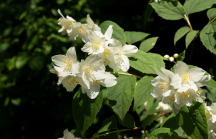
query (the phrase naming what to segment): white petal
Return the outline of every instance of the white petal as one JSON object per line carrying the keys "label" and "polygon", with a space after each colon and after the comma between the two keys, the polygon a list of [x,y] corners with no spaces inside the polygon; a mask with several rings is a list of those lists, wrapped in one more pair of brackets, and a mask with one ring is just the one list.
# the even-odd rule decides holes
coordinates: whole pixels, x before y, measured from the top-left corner
{"label": "white petal", "polygon": [[164,98],[165,97],[172,95],[171,94],[171,90],[169,90],[167,91],[162,94]]}
{"label": "white petal", "polygon": [[[62,86],[63,85],[69,93],[70,92],[77,86],[77,83],[73,82],[75,83],[70,83],[70,79],[71,80],[75,77],[71,77],[70,76],[66,77],[62,82]],[[75,80],[76,80],[76,79],[75,78]]]}
{"label": "white petal", "polygon": [[76,22],[72,17],[68,16],[66,16],[66,18],[72,21],[75,21]]}
{"label": "white petal", "polygon": [[60,9],[58,9],[58,13],[64,18],[65,18],[61,12]]}
{"label": "white petal", "polygon": [[186,72],[189,70],[188,66],[186,66],[188,65],[181,61],[178,61],[175,67],[175,73],[177,73],[181,76]]}
{"label": "white petal", "polygon": [[100,89],[100,84],[96,83],[92,83],[94,84],[90,84],[90,89],[87,89],[87,94],[90,99],[94,99],[98,96]]}
{"label": "white petal", "polygon": [[94,24],[93,20],[90,18],[89,13],[87,16],[86,22],[87,20],[88,25],[93,28]]}
{"label": "white petal", "polygon": [[127,72],[130,66],[128,57],[123,55],[122,57],[122,61],[123,61],[121,64],[121,70],[125,72]]}
{"label": "white petal", "polygon": [[101,33],[101,29],[98,25],[94,24],[93,32],[94,31],[100,31]]}
{"label": "white petal", "polygon": [[189,82],[190,86],[189,87],[195,91],[199,90],[198,89],[198,88],[194,82],[193,81]]}
{"label": "white petal", "polygon": [[163,91],[157,86],[160,84],[158,84],[153,91],[154,92],[150,94],[156,99],[159,100],[161,100],[163,96],[162,96],[161,92]]}
{"label": "white petal", "polygon": [[104,35],[105,35],[105,37],[107,40],[111,39],[113,31],[113,30],[112,26],[114,25],[110,25],[106,31]]}
{"label": "white petal", "polygon": [[177,109],[174,105],[174,103],[172,103],[171,107],[172,107],[174,114],[177,115],[179,113],[180,109]]}
{"label": "white petal", "polygon": [[60,32],[64,31],[65,27],[63,25],[62,28],[57,31]]}
{"label": "white petal", "polygon": [[162,67],[161,66],[161,71],[166,75],[170,77],[171,80],[172,78],[175,74],[169,70],[165,69]]}
{"label": "white petal", "polygon": [[93,53],[92,46],[90,42],[88,42],[80,49],[84,52],[87,52],[89,55]]}
{"label": "white petal", "polygon": [[59,77],[57,84],[59,86],[62,82],[62,80],[66,77]]}
{"label": "white petal", "polygon": [[198,87],[202,87],[208,83],[211,79],[211,76],[210,75],[206,75],[202,77],[196,84]]}
{"label": "white petal", "polygon": [[103,75],[105,79],[103,81],[102,79],[101,85],[103,85],[105,87],[111,87],[117,84],[117,80],[115,76],[109,73],[105,72],[105,74],[103,74]]}
{"label": "white petal", "polygon": [[170,84],[171,85],[176,89],[180,88],[181,87],[182,79],[178,74],[177,74],[173,76]]}
{"label": "white petal", "polygon": [[124,55],[126,55],[128,57],[132,57],[138,50],[138,48],[134,45],[127,45],[123,46],[122,50]]}
{"label": "white petal", "polygon": [[152,80],[151,79],[151,83],[154,87],[155,86],[158,84],[160,84],[158,83],[162,81],[161,80],[160,76],[157,76],[157,77]]}
{"label": "white petal", "polygon": [[181,87],[176,91],[182,93],[180,92],[185,92],[190,89],[187,87]]}
{"label": "white petal", "polygon": [[[109,47],[114,47],[118,49],[122,49],[122,44],[119,40],[113,39],[113,43],[109,45],[111,46]],[[116,49],[115,51],[117,51]]]}
{"label": "white petal", "polygon": [[169,81],[169,80],[168,76],[165,75],[158,71],[154,69],[155,71],[162,80],[168,83]]}
{"label": "white petal", "polygon": [[77,58],[75,48],[74,47],[70,47],[67,52],[66,55],[69,59],[69,60],[73,62],[77,62]]}
{"label": "white petal", "polygon": [[64,55],[54,55],[56,56],[52,56],[52,58],[51,58],[55,65],[60,66],[61,66],[61,65],[64,61],[64,60],[68,58]]}
{"label": "white petal", "polygon": [[69,129],[65,129],[63,133],[64,133],[64,139],[73,139],[75,136],[71,133],[67,130]]}
{"label": "white petal", "polygon": [[72,75],[77,75],[80,71],[79,70],[80,66],[78,62],[74,63],[73,62],[72,69]]}
{"label": "white petal", "polygon": [[189,70],[190,76],[192,77],[192,81],[196,82],[200,80],[203,76],[205,73],[205,71],[203,69],[199,68],[193,68]]}

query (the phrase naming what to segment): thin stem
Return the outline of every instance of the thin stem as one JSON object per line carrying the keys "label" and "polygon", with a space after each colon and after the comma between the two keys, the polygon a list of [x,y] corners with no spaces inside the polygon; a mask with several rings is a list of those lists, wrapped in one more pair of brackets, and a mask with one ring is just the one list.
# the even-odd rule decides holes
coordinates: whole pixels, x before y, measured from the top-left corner
{"label": "thin stem", "polygon": [[132,75],[136,77],[137,78],[141,79],[142,77],[128,73],[115,72],[111,72],[109,73],[117,74],[128,75]]}
{"label": "thin stem", "polygon": [[208,23],[209,24],[211,24],[215,19],[216,21],[216,17]]}
{"label": "thin stem", "polygon": [[146,129],[144,129],[145,137],[149,137],[147,135]]}
{"label": "thin stem", "polygon": [[103,134],[101,134],[92,138],[89,139],[92,139],[97,138],[103,136],[114,133],[119,133],[120,132],[134,130],[143,129],[143,127],[134,127],[136,128],[128,129],[122,129],[109,132],[107,132]]}
{"label": "thin stem", "polygon": [[193,30],[193,29],[189,20],[188,16],[186,15],[184,15],[185,19],[187,22],[191,30]]}
{"label": "thin stem", "polygon": [[216,139],[216,137],[212,134],[213,139]]}
{"label": "thin stem", "polygon": [[174,111],[169,111],[167,112],[162,114],[154,119],[150,124],[154,123],[152,122],[155,121],[159,118],[165,115],[173,112]]}

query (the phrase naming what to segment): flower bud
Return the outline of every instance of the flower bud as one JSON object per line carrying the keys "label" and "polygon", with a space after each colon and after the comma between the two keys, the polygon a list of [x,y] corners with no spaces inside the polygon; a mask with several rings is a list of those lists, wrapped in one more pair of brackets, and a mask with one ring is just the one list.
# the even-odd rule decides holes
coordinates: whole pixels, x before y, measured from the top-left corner
{"label": "flower bud", "polygon": [[173,57],[176,58],[179,56],[176,52]]}
{"label": "flower bud", "polygon": [[173,62],[174,60],[173,56],[172,58],[171,56],[169,59],[170,62]]}
{"label": "flower bud", "polygon": [[169,55],[164,55],[165,60],[166,59],[169,59]]}

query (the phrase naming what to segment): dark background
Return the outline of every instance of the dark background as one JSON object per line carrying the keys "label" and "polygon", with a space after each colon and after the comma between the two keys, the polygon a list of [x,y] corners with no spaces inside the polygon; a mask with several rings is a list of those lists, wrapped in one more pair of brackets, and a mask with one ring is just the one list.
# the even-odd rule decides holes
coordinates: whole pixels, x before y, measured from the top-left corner
{"label": "dark background", "polygon": [[[75,92],[67,92],[62,85],[57,86],[57,76],[48,72],[52,67],[51,56],[65,53],[70,46],[75,46],[78,51],[85,44],[79,39],[73,41],[69,41],[67,36],[63,36],[57,32],[61,27],[57,25],[57,21],[60,16],[56,11],[60,8],[63,14],[73,17],[76,21],[85,22],[86,15],[90,14],[91,18],[98,24],[108,20],[115,22],[126,31],[139,31],[152,34],[148,37],[159,37],[155,47],[149,52],[158,53],[162,55],[167,54],[171,56],[175,53],[181,53],[185,48],[185,36],[174,46],[174,36],[176,31],[183,26],[187,26],[187,22],[182,19],[177,21],[171,21],[165,20],[158,16],[154,11],[148,20],[144,16],[148,0],[84,0],[48,0],[44,1],[40,0],[7,0],[0,2],[0,139],[27,139],[50,138],[55,139],[63,136],[63,130],[67,128],[70,130],[74,128],[75,124],[72,118],[71,102]],[[198,37],[192,51],[192,45],[189,46],[186,52],[186,57],[184,61],[188,64],[195,65],[202,68],[213,75],[216,71],[215,63],[216,57],[203,46]],[[200,30],[209,22],[205,11],[197,13],[193,14],[189,17],[194,30]],[[104,118],[111,117],[112,111],[105,106],[101,110],[97,117],[98,122],[95,122],[94,128],[99,128],[100,125]],[[166,67],[169,68],[174,64],[166,61]],[[83,57],[78,53],[78,58]],[[148,21],[145,26],[144,20]],[[140,43],[134,44],[138,47]],[[94,131],[94,129],[90,129],[90,131]]]}

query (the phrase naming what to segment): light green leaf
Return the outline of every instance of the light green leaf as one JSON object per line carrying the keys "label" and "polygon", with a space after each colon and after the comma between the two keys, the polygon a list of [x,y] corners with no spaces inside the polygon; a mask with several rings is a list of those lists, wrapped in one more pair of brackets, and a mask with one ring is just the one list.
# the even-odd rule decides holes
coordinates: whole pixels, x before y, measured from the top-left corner
{"label": "light green leaf", "polygon": [[139,50],[141,50],[145,52],[147,52],[152,49],[155,45],[157,41],[158,37],[154,37],[152,38],[151,38],[144,40],[141,44],[139,48]]}
{"label": "light green leaf", "polygon": [[209,19],[210,20],[214,19],[216,16],[216,8],[212,8],[207,11],[207,15]]}
{"label": "light green leaf", "polygon": [[177,58],[177,61],[183,61],[185,57],[186,51],[185,49],[182,53],[181,52]]}
{"label": "light green leaf", "polygon": [[159,128],[152,131],[149,135],[149,136],[153,136],[161,133],[170,133],[170,129],[168,128],[161,127],[163,128]]}
{"label": "light green leaf", "polygon": [[186,36],[186,49],[187,49],[189,45],[192,41],[198,32],[199,31],[193,30],[189,32]]}
{"label": "light green leaf", "polygon": [[212,79],[205,85],[212,88],[215,88],[216,90],[216,82]]}
{"label": "light green leaf", "polygon": [[167,118],[161,125],[161,127],[165,127],[170,128],[171,131],[175,130],[179,128],[179,126],[176,120],[175,114],[173,113],[168,117]]}
{"label": "light green leaf", "polygon": [[74,120],[76,124],[77,128],[83,136],[85,132],[94,121],[94,120],[102,105],[103,99],[103,97],[101,93],[94,99],[90,99],[87,95],[82,93],[81,89],[79,89],[79,90],[74,96],[72,102],[72,111]]}
{"label": "light green leaf", "polygon": [[131,59],[130,57],[130,66],[137,70],[141,71],[140,72],[152,74],[156,74],[155,70],[153,69],[159,70],[156,64],[156,61],[154,60],[158,60],[159,59],[155,59],[153,60],[151,57],[151,55],[149,55],[146,53],[142,51],[138,50],[138,52],[132,57],[135,59]]}
{"label": "light green leaf", "polygon": [[145,38],[149,35],[150,35],[150,34],[142,32],[129,31],[125,31],[126,41],[128,44],[132,44],[141,40]]}
{"label": "light green leaf", "polygon": [[141,105],[142,105],[149,100],[149,98],[154,89],[154,86],[151,85],[151,80],[155,79],[154,78],[150,76],[146,76],[144,77],[140,80],[138,81],[135,89],[134,100],[134,110]]}
{"label": "light green leaf", "polygon": [[165,64],[163,60],[164,58],[164,57],[158,54],[154,53],[147,53],[153,60],[155,63],[158,70],[162,69],[161,68],[161,67],[165,68]]}
{"label": "light green leaf", "polygon": [[198,12],[205,10],[212,7],[213,4],[216,4],[216,1],[214,0],[186,0],[184,4],[184,8],[187,15]]}
{"label": "light green leaf", "polygon": [[120,120],[118,116],[118,119],[119,123],[123,126],[127,127],[128,128],[134,128],[135,126],[135,121],[132,115],[128,113],[125,115],[123,122],[122,120],[121,122],[121,118]]}
{"label": "light green leaf", "polygon": [[114,115],[111,116],[111,117],[104,120],[102,124],[102,126],[98,132],[99,133],[112,130],[113,129],[117,129],[117,123],[116,119]]}
{"label": "light green leaf", "polygon": [[205,114],[205,109],[202,103],[196,102],[194,102],[191,107],[188,107],[185,105],[181,108],[179,113],[176,116],[177,119],[176,119],[178,123],[182,128],[188,136],[189,136],[193,139],[208,139],[208,129],[207,118]]}
{"label": "light green leaf", "polygon": [[115,86],[111,87],[108,88],[108,95],[109,102],[113,110],[119,117],[123,122],[125,115],[129,109],[132,101],[133,100],[134,90],[136,82],[136,78],[133,76],[119,76],[117,79],[117,84]]}
{"label": "light green leaf", "polygon": [[185,27],[182,27],[178,30],[177,31],[175,34],[174,39],[174,45],[176,45],[176,42],[180,39],[191,30],[190,29],[188,26],[183,26]]}
{"label": "light green leaf", "polygon": [[112,38],[113,38],[120,41],[124,47],[125,43],[126,45],[126,37],[124,33],[124,30],[117,24],[111,21],[104,21],[104,22],[100,24],[100,27],[103,34],[106,32],[107,28],[111,25],[113,25],[113,31]]}
{"label": "light green leaf", "polygon": [[216,37],[215,39],[216,31],[216,21],[213,22],[213,23],[206,25],[203,29],[200,34],[200,38],[202,42],[202,43],[206,48],[207,49],[213,53],[216,54],[216,48],[215,50],[216,46]]}
{"label": "light green leaf", "polygon": [[158,15],[165,19],[170,20],[178,20],[182,18],[184,18],[184,13],[185,15],[184,9],[180,2],[176,1],[162,1],[158,2],[154,2],[150,3],[151,5],[155,10]]}
{"label": "light green leaf", "polygon": [[142,123],[142,127],[144,128],[154,120],[157,116],[157,114],[150,114],[152,115],[148,115],[147,118],[144,119]]}

